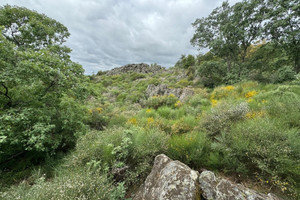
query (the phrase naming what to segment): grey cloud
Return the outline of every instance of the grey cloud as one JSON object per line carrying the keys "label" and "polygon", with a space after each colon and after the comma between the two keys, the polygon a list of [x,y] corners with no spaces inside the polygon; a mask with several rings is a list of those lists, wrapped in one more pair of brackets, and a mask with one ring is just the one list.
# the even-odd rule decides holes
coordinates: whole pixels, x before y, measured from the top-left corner
{"label": "grey cloud", "polygon": [[[62,0],[58,1],[50,0],[1,0],[2,5],[6,4],[22,6],[35,10],[59,21],[69,28],[71,35],[66,45],[73,49],[71,57],[74,61],[82,64],[85,69],[87,74],[95,73],[100,70],[107,70],[112,68],[130,63],[136,63],[140,62],[151,63],[157,63],[167,67],[173,66],[182,54],[198,54],[197,49],[191,46],[189,41],[192,36],[194,31],[190,24],[197,18],[206,16],[217,6],[221,5],[222,0],[113,0]],[[238,0],[231,0],[230,3],[234,3]]]}

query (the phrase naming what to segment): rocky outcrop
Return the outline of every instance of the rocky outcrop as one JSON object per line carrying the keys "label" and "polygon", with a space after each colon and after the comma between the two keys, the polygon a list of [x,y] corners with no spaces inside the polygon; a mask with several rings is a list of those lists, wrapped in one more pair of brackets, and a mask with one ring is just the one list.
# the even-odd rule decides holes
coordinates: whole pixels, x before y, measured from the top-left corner
{"label": "rocky outcrop", "polygon": [[155,96],[160,95],[168,95],[172,94],[179,98],[180,101],[184,101],[187,97],[194,95],[194,91],[192,89],[188,88],[168,88],[168,86],[164,84],[158,85],[156,86],[152,84],[150,86],[149,84],[146,90],[146,93],[147,97]]}
{"label": "rocky outcrop", "polygon": [[225,179],[217,178],[213,172],[208,171],[204,171],[200,174],[179,161],[174,161],[162,154],[155,157],[154,165],[144,184],[140,188],[132,200],[210,200],[280,200],[279,198],[272,194],[265,195],[245,187],[239,184],[235,184]]}
{"label": "rocky outcrop", "polygon": [[199,174],[198,172],[191,169],[189,167],[178,161],[173,161],[165,155],[161,154],[155,158],[154,165],[151,172],[148,176],[144,184],[140,188],[133,200],[189,200],[200,199],[199,188],[199,184],[198,180]]}
{"label": "rocky outcrop", "polygon": [[166,69],[158,65],[149,66],[148,64],[141,63],[139,64],[129,64],[121,67],[115,68],[107,72],[106,75],[115,75],[125,73],[134,73],[132,72],[139,73],[145,73],[143,74],[152,73],[157,73],[161,71]]}
{"label": "rocky outcrop", "polygon": [[201,193],[202,197],[208,200],[235,200],[233,199],[242,200],[279,200],[279,198],[274,195],[270,193],[267,195],[259,193],[253,190],[247,188],[240,184],[235,184],[230,181],[225,179],[217,178],[213,172],[209,171],[205,171],[200,174],[199,180],[201,191]]}

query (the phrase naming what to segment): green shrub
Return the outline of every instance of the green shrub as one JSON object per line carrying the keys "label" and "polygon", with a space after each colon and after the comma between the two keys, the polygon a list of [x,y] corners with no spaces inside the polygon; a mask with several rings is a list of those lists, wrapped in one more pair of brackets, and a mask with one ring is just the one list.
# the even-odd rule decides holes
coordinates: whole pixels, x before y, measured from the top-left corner
{"label": "green shrub", "polygon": [[176,83],[176,87],[177,86],[181,88],[186,87],[189,85],[191,85],[191,82],[186,79],[183,79],[179,81]]}
{"label": "green shrub", "polygon": [[124,133],[124,128],[113,128],[100,132],[96,131],[92,131],[88,133],[79,139],[77,143],[75,151],[74,150],[73,155],[69,160],[70,163],[75,166],[85,166],[89,162],[93,160],[100,161],[100,159],[102,163],[107,165],[112,166],[115,161],[115,157],[112,153],[113,149],[121,144]]}
{"label": "green shrub", "polygon": [[14,186],[5,192],[0,192],[0,198],[4,200],[18,199],[39,200],[52,200],[87,199],[99,199],[103,200],[118,199],[124,199],[125,193],[125,189],[122,183],[115,184],[105,175],[100,173],[99,171],[82,170],[72,169],[64,172],[64,174],[54,178],[53,180],[47,181],[43,175],[37,179],[35,184],[31,186],[24,182],[17,186]]}
{"label": "green shrub", "polygon": [[269,115],[275,118],[279,118],[282,121],[287,124],[291,127],[300,127],[300,88],[299,86],[279,86],[277,89],[269,92],[267,92],[259,96],[260,99],[266,99],[265,108]]}
{"label": "green shrub", "polygon": [[130,75],[130,79],[131,81],[135,81],[135,80],[144,78],[147,76],[145,74],[137,73],[131,73]]}
{"label": "green shrub", "polygon": [[[298,129],[290,129],[278,120],[274,120],[266,117],[264,118],[257,118],[240,122],[233,126],[231,130],[222,141],[221,145],[225,145],[223,151],[227,151],[227,159],[231,160],[231,164],[228,166],[233,168],[232,170],[242,173],[251,174],[256,173],[262,180],[267,181],[272,185],[283,191],[287,189],[287,185],[281,184],[287,182],[290,184],[289,189],[292,190],[294,186],[299,187],[300,173],[300,169],[294,166],[299,165],[300,146],[294,142],[299,141],[300,137]],[[240,170],[236,167],[242,168],[245,170]]]}
{"label": "green shrub", "polygon": [[124,102],[127,96],[127,94],[125,93],[121,93],[117,96],[116,100],[119,102]]}
{"label": "green shrub", "polygon": [[123,114],[120,114],[113,116],[110,118],[108,123],[108,127],[121,126],[125,125],[127,121],[127,119]]}
{"label": "green shrub", "polygon": [[133,103],[138,103],[142,100],[140,99],[143,99],[145,95],[144,92],[136,91],[129,91],[126,98],[126,101]]}
{"label": "green shrub", "polygon": [[226,71],[225,63],[218,61],[206,61],[202,63],[200,64],[202,65],[197,66],[197,74],[199,75],[204,86],[212,88],[223,83],[223,78],[225,77]]}
{"label": "green shrub", "polygon": [[108,121],[108,117],[105,115],[102,107],[97,107],[89,110],[89,115],[90,113],[88,124],[89,124],[91,128],[98,130],[103,130],[106,125],[107,125]]}
{"label": "green shrub", "polygon": [[295,76],[296,74],[292,66],[282,66],[284,67],[280,67],[273,75],[272,78],[272,82],[275,83],[282,83],[286,81],[290,81],[295,79]]}
{"label": "green shrub", "polygon": [[87,111],[85,106],[83,106],[72,98],[66,96],[61,97],[60,101],[55,103],[58,106],[55,108],[51,106],[37,104],[37,105],[30,107],[8,109],[0,114],[0,162],[2,162],[13,155],[25,151],[32,151],[46,154],[48,153],[52,154],[61,149],[69,149],[70,147],[74,147],[77,137],[83,134],[87,130],[84,123],[87,119]]}
{"label": "green shrub", "polygon": [[175,134],[180,134],[190,132],[198,125],[198,120],[193,116],[186,116],[178,120],[173,124],[171,128],[172,132],[170,133]]}
{"label": "green shrub", "polygon": [[228,130],[234,121],[235,122],[244,119],[246,115],[249,111],[249,107],[247,102],[243,102],[236,105],[232,104],[224,103],[219,104],[214,108],[212,108],[210,113],[205,114],[201,120],[201,126],[212,136],[218,135],[219,134],[224,130]]}
{"label": "green shrub", "polygon": [[195,108],[202,105],[203,106],[209,106],[210,104],[209,100],[205,98],[202,97],[202,95],[195,95],[191,97],[188,101],[189,105],[190,105]]}
{"label": "green shrub", "polygon": [[204,166],[206,162],[207,153],[209,152],[209,140],[207,139],[205,134],[200,132],[196,133],[197,132],[193,132],[191,133],[180,135],[172,135],[170,139],[169,140],[169,146],[167,154],[171,158],[185,163],[193,167],[199,168]]}
{"label": "green shrub", "polygon": [[178,119],[184,116],[185,114],[185,110],[184,108],[174,109],[171,108],[166,106],[162,106],[157,109],[157,113],[162,117],[168,119]]}
{"label": "green shrub", "polygon": [[168,106],[175,107],[175,103],[179,100],[178,99],[175,95],[171,94],[170,95],[158,96],[153,96],[148,98],[144,103],[146,107],[148,107],[152,108],[157,109],[162,106]]}
{"label": "green shrub", "polygon": [[155,128],[149,129],[135,128],[130,130],[130,136],[132,143],[130,146],[129,156],[127,161],[127,165],[131,166],[131,170],[127,172],[126,184],[133,184],[142,181],[150,172],[153,165],[153,161],[155,156],[161,153],[165,153],[167,149],[167,145],[168,137],[165,133]]}

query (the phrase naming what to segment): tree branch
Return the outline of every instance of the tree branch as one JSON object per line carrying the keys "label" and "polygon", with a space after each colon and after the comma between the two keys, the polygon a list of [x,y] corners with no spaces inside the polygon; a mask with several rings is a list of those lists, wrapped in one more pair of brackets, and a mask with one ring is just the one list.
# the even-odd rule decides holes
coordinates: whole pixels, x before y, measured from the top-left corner
{"label": "tree branch", "polygon": [[12,102],[12,98],[8,95],[8,87],[3,84],[5,83],[1,83],[1,86],[3,86],[5,90],[5,92],[0,91],[0,94],[4,96],[8,99],[8,104],[7,102],[6,106],[11,107]]}

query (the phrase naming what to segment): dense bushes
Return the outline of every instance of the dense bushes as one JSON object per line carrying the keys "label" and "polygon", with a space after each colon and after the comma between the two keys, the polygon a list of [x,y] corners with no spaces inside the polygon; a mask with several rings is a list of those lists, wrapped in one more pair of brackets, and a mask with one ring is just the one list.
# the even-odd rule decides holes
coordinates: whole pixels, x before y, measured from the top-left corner
{"label": "dense bushes", "polygon": [[179,101],[177,97],[175,95],[171,94],[170,95],[158,96],[153,96],[147,99],[147,100],[144,104],[146,105],[144,106],[150,107],[156,109],[162,106],[170,106],[174,107],[176,106],[175,104]]}
{"label": "dense bushes", "polygon": [[23,151],[36,151],[48,153],[54,153],[57,149],[74,146],[76,140],[76,136],[85,131],[84,123],[86,122],[87,111],[85,107],[81,105],[85,97],[84,85],[80,84],[85,81],[83,75],[83,71],[80,65],[73,63],[69,60],[60,60],[59,55],[56,55],[47,50],[40,50],[43,52],[35,52],[28,50],[27,53],[16,50],[15,54],[11,57],[17,56],[16,65],[8,65],[0,69],[0,77],[1,81],[0,92],[0,105],[1,109],[0,122],[0,162],[4,161],[11,156]]}
{"label": "dense bushes", "polygon": [[300,150],[299,146],[295,146],[295,141],[300,139],[297,129],[290,129],[279,121],[266,117],[262,118],[257,118],[238,123],[234,125],[228,134],[224,135],[222,142],[217,144],[221,147],[220,151],[225,152],[225,159],[229,160],[231,164],[228,165],[229,169],[236,171],[243,174],[249,174],[253,173],[257,175],[256,179],[261,182],[266,183],[271,187],[275,187],[284,192],[286,190],[291,190],[288,192],[295,192],[288,184],[298,185],[300,178],[300,173],[299,169],[295,169],[299,161]]}
{"label": "dense bushes", "polygon": [[[117,102],[100,104],[96,100],[89,103],[88,121],[94,130],[81,137],[77,143],[75,150],[64,160],[59,170],[66,173],[59,174],[51,179],[46,179],[42,182],[36,182],[33,187],[21,185],[7,190],[0,195],[11,197],[26,191],[29,198],[35,199],[34,195],[47,196],[51,188],[62,188],[62,181],[84,182],[92,188],[95,182],[111,188],[110,194],[116,194],[116,199],[124,196],[124,191],[143,181],[151,169],[154,157],[160,153],[165,153],[173,159],[177,159],[196,169],[204,168],[218,171],[238,177],[241,182],[246,179],[267,191],[271,191],[296,198],[299,193],[299,168],[295,167],[299,162],[300,149],[299,144],[299,101],[300,89],[297,84],[289,85],[265,85],[254,82],[243,82],[234,85],[220,86],[211,91],[204,89],[195,89],[195,95],[175,106],[179,99],[172,95],[164,96],[150,97],[144,107],[138,104],[124,105]],[[56,195],[63,195],[70,194],[73,198],[80,193],[86,194],[86,187],[76,187],[72,189],[66,188]],[[106,198],[111,198],[99,188],[95,193]],[[37,192],[36,188],[45,186],[49,188]],[[72,168],[75,172],[68,172],[67,168]],[[98,177],[100,182],[96,182],[93,176]],[[96,169],[99,175],[93,175]],[[101,131],[96,130],[99,124]]]}
{"label": "dense bushes", "polygon": [[21,200],[25,199],[36,200],[52,200],[87,199],[98,199],[109,200],[114,199],[118,200],[124,199],[125,193],[125,189],[123,184],[114,184],[112,180],[105,175],[100,173],[99,170],[77,169],[68,169],[70,170],[65,170],[52,180],[48,182],[45,178],[43,174],[38,174],[38,177],[35,178],[35,184],[31,186],[25,182],[20,183],[19,187],[12,187],[10,191],[0,193],[0,198],[4,200],[18,199]]}

